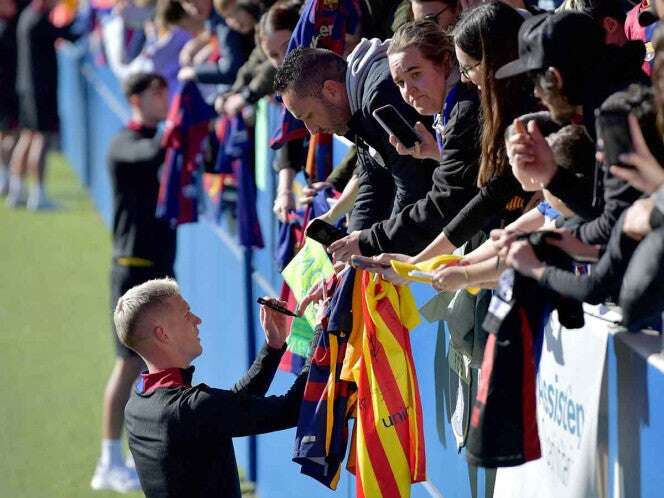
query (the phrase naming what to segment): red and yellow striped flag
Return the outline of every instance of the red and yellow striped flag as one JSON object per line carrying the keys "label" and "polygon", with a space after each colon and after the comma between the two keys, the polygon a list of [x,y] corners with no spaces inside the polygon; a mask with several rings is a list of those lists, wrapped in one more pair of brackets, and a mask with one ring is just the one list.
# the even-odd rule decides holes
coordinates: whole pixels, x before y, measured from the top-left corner
{"label": "red and yellow striped flag", "polygon": [[356,494],[358,498],[399,498],[410,497],[410,484],[425,480],[426,467],[421,403],[408,330],[415,327],[419,321],[417,307],[407,286],[397,286],[362,271],[362,316],[364,332],[362,336],[362,355],[353,373],[357,380],[357,408],[355,456],[351,464],[356,473]]}

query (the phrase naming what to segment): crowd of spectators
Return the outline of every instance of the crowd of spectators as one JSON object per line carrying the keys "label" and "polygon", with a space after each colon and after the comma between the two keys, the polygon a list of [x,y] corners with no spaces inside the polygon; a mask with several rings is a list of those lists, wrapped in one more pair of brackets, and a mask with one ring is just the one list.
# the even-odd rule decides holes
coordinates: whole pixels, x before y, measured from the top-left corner
{"label": "crowd of spectators", "polygon": [[[353,0],[360,22],[347,24],[337,51],[295,43],[305,6],[296,0],[119,0],[86,29],[71,16],[55,16],[57,0],[0,0],[0,190],[10,208],[53,209],[45,190],[45,158],[58,130],[56,43],[98,32],[106,61],[123,86],[132,112],[132,121],[118,134],[108,155],[114,194],[112,308],[128,288],[154,278],[174,275],[175,229],[154,217],[164,152],[159,126],[184,83],[192,81],[220,118],[242,115],[250,125],[257,102],[267,96],[303,123],[308,132],[278,149],[273,167],[278,178],[273,214],[285,224],[296,207],[309,203],[318,191],[333,191],[331,209],[319,219],[334,225],[343,220],[349,234],[326,247],[338,271],[362,255],[369,270],[398,285],[407,281],[390,266],[393,260],[417,264],[454,251],[463,257],[432,272],[430,285],[444,293],[479,287],[474,313],[483,316],[502,273],[510,268],[543,288],[579,302],[620,304],[624,326],[633,331],[646,327],[661,329],[663,302],[664,211],[664,31],[658,29],[660,2],[644,0],[628,9],[618,0],[566,0],[552,12],[527,0]],[[105,392],[102,453],[92,484],[95,489],[133,490],[141,486],[134,467],[123,459],[121,441],[124,407],[142,363],[132,350],[116,341],[117,361]],[[327,177],[317,177],[305,165],[312,155],[309,138],[322,133],[344,136],[353,144],[346,158]],[[419,141],[408,148],[376,119],[376,111],[389,105],[410,124]],[[544,244],[565,252],[574,263],[560,267],[544,260],[528,234],[544,232]],[[325,286],[319,284],[300,304],[300,311],[319,296]],[[303,171],[306,185],[298,199],[295,177]],[[473,367],[479,366],[481,350],[470,352]],[[486,337],[476,316],[474,334]]]}

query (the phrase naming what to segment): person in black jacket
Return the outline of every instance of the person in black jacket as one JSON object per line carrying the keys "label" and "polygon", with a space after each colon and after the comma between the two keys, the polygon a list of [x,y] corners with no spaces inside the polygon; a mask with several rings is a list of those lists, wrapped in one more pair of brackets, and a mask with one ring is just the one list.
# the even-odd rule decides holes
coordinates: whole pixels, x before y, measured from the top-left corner
{"label": "person in black jacket", "polygon": [[[503,61],[511,60],[517,54],[517,33],[524,18],[515,10],[501,1],[483,4],[464,13],[453,32],[456,55],[463,81],[474,85],[480,89],[481,105],[480,131],[476,136],[469,128],[463,143],[472,146],[465,151],[468,169],[474,161],[472,139],[480,149],[477,173],[473,179],[478,188],[472,198],[454,200],[443,212],[428,218],[420,218],[417,222],[419,228],[431,222],[439,231],[432,237],[420,240],[401,240],[400,246],[408,245],[405,255],[386,254],[379,257],[383,264],[396,257],[417,262],[451,251],[467,241],[478,232],[503,220],[510,222],[519,215],[526,204],[519,182],[512,175],[505,150],[503,137],[505,130],[514,118],[534,107],[533,101],[528,97],[527,84],[523,79],[504,84],[495,80],[493,74]],[[359,251],[376,254],[377,249],[387,249],[386,244],[381,248],[370,245],[375,234],[352,234],[346,238],[346,248],[340,240],[332,247],[336,259],[346,259]],[[412,219],[402,218],[401,222],[386,222],[384,226],[390,225],[404,234],[414,233],[404,225],[412,225]],[[424,205],[409,208],[414,215]],[[465,174],[466,170],[457,164],[456,171]],[[396,232],[390,237],[393,242],[399,237]],[[449,182],[457,188],[464,184]],[[467,119],[471,116],[464,116],[457,119]],[[438,200],[446,197],[436,195]]]}
{"label": "person in black jacket", "polygon": [[[165,153],[157,126],[168,114],[168,90],[166,80],[156,73],[137,73],[125,81],[125,92],[132,110],[132,121],[112,139],[108,154],[108,163],[113,191],[113,256],[111,274],[111,306],[114,310],[118,298],[130,288],[153,278],[174,276],[174,264],[176,249],[176,232],[167,221],[156,219],[155,214],[159,187],[158,172],[163,163]],[[102,420],[102,453],[91,483],[92,489],[110,489],[121,491],[138,488],[138,480],[132,469],[126,466],[122,454],[121,436],[123,421],[123,410],[134,382],[143,365],[142,360],[130,349],[121,344],[113,331],[116,361],[105,390]]]}
{"label": "person in black jacket", "polygon": [[18,122],[18,98],[16,92],[16,72],[17,50],[16,30],[19,12],[23,5],[19,4],[14,0],[2,0],[0,4],[0,197],[8,194],[9,180],[9,165],[13,148],[16,143],[16,135]]}
{"label": "person in black jacket", "polygon": [[440,163],[433,173],[433,187],[425,197],[405,208],[396,215],[350,235],[329,247],[337,259],[347,259],[346,255],[360,253],[367,256],[388,252],[415,254],[425,247],[478,191],[476,184],[479,167],[479,98],[475,87],[461,82],[452,40],[430,21],[415,21],[399,28],[392,39],[388,54],[391,73],[404,99],[422,115],[435,115],[435,139],[420,122],[415,126],[421,141],[413,150],[407,150],[392,137],[399,153],[435,159]]}
{"label": "person in black jacket", "polygon": [[193,368],[190,363],[202,353],[198,327],[201,322],[181,296],[176,282],[170,278],[149,281],[131,289],[119,299],[114,316],[118,335],[122,343],[136,351],[145,361],[148,370],[141,375],[142,381],[133,393],[125,409],[129,446],[135,461],[143,492],[147,498],[186,497],[204,498],[209,497],[240,498],[241,494],[232,438],[275,431],[295,426],[309,369],[309,360],[286,395],[265,397],[284,351],[289,329],[288,317],[265,306],[261,306],[260,319],[267,340],[248,372],[229,390],[215,389],[204,384],[192,385]]}
{"label": "person in black jacket", "polygon": [[[605,33],[589,15],[575,12],[562,12],[557,14],[536,16],[527,20],[519,34],[520,57],[500,69],[496,74],[497,78],[507,78],[528,73],[535,82],[536,95],[558,120],[569,119],[583,122],[594,139],[595,129],[595,111],[611,94],[625,89],[630,83],[647,81],[641,69],[644,51],[642,42],[628,42],[622,48],[604,44]],[[533,179],[534,189],[545,188],[564,201],[584,222],[571,227],[573,234],[586,244],[606,244],[617,219],[624,210],[642,194],[611,173],[605,165],[593,175],[575,176],[567,169],[558,168],[535,123],[530,129],[511,138],[507,146],[512,166]],[[603,178],[600,185],[595,178]]]}
{"label": "person in black jacket", "polygon": [[[548,266],[534,258],[528,247],[510,247],[510,261],[518,271],[538,280],[541,285],[558,293],[587,303],[598,304],[608,299],[617,302],[625,272],[634,252],[642,239],[651,230],[643,231],[639,227],[645,225],[648,230],[650,223],[649,215],[636,224],[633,219],[635,213],[641,213],[650,204],[652,214],[653,199],[648,198],[638,200],[624,211],[615,224],[611,232],[606,249],[599,260],[587,274],[577,275],[568,268],[559,268]],[[646,156],[657,162],[664,160],[664,146],[655,122],[655,104],[652,89],[638,85],[632,85],[626,91],[615,93],[604,102],[601,109],[628,114],[639,120],[631,124],[637,159]],[[652,188],[645,191],[651,194]]]}
{"label": "person in black jacket", "polygon": [[59,131],[58,100],[58,74],[55,44],[57,39],[62,38],[73,41],[80,36],[71,29],[72,25],[57,27],[51,23],[49,15],[56,4],[56,0],[34,0],[20,14],[16,34],[17,45],[16,82],[16,89],[19,99],[19,126],[22,131],[12,156],[11,175],[7,205],[14,208],[24,201],[24,190],[23,179],[29,170],[34,180],[27,202],[28,208],[35,210],[52,208],[53,204],[47,199],[44,189],[44,184],[46,169],[46,157],[53,135]]}
{"label": "person in black jacket", "polygon": [[387,133],[373,116],[373,111],[390,103],[412,125],[423,118],[402,100],[397,87],[391,78],[386,53],[389,43],[374,39],[359,42],[347,61],[327,49],[298,48],[289,54],[275,76],[275,90],[280,93],[287,108],[296,117],[304,122],[310,133],[324,132],[345,135],[357,145],[358,165],[356,172],[358,187],[349,225],[350,230],[366,228],[425,196],[431,186],[435,162],[399,155],[391,144]]}

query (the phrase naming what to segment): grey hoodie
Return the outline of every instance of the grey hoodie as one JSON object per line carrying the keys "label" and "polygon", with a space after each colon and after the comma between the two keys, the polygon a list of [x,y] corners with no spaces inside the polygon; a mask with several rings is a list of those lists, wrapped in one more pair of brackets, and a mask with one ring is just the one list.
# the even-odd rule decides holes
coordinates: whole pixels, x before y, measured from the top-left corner
{"label": "grey hoodie", "polygon": [[391,40],[382,41],[376,38],[370,39],[365,39],[361,40],[348,57],[347,61],[348,65],[346,76],[346,88],[350,104],[351,113],[353,114],[361,108],[362,102],[364,83],[373,64],[387,56],[387,50]]}
{"label": "grey hoodie", "polygon": [[389,136],[373,116],[375,110],[386,105],[393,105],[412,127],[417,120],[428,122],[403,100],[390,75],[386,53],[389,46],[389,41],[363,39],[347,58],[346,87],[351,115],[347,137],[357,144],[358,157],[356,174],[359,182],[358,193],[351,217],[351,229],[366,228],[424,197],[431,187],[436,162],[417,160],[409,156],[400,156],[389,142]]}

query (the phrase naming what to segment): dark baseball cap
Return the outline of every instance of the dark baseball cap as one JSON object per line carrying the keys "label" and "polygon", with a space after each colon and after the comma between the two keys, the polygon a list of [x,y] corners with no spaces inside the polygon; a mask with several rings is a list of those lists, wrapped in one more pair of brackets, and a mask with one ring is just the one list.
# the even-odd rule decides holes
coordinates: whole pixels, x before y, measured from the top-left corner
{"label": "dark baseball cap", "polygon": [[549,67],[579,67],[590,63],[603,50],[605,34],[603,30],[588,14],[572,11],[564,11],[550,14],[543,14],[531,17],[524,21],[519,31],[519,58],[499,68],[495,75],[496,79],[501,79],[524,73]]}

